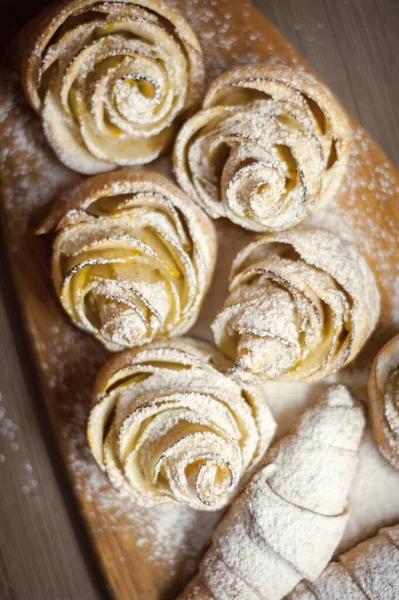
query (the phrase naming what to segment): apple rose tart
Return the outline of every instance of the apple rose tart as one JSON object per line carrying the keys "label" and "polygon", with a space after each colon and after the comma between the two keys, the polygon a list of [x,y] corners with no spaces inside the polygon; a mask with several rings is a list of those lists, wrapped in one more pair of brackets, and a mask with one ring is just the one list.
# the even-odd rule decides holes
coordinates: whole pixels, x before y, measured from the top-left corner
{"label": "apple rose tart", "polygon": [[270,380],[293,380],[316,381],[340,369],[355,357],[372,331],[378,319],[380,302],[376,281],[365,259],[351,246],[329,231],[310,227],[301,226],[289,231],[261,236],[242,250],[233,262],[230,283],[230,293],[223,309],[216,318],[212,326],[217,346],[235,362],[229,371],[244,382],[264,382]]}
{"label": "apple rose tart", "polygon": [[399,334],[384,346],[377,355],[372,366],[368,387],[370,407],[370,411],[373,433],[381,452],[394,468],[399,469]]}
{"label": "apple rose tart", "polygon": [[299,223],[336,192],[343,178],[346,169],[351,137],[350,127],[346,115],[331,92],[318,82],[314,76],[293,68],[264,64],[238,68],[219,77],[211,86],[204,100],[203,109],[186,122],[178,135],[174,151],[174,161],[176,177],[182,188],[214,218],[225,217],[249,230],[263,232],[287,229]]}
{"label": "apple rose tart", "polygon": [[52,271],[55,287],[63,306],[76,326],[94,335],[109,349],[114,351],[148,342],[155,338],[183,334],[195,322],[213,274],[217,248],[213,225],[204,212],[164,177],[155,173],[127,171],[117,171],[87,179],[64,195],[39,232],[56,231],[53,248]]}
{"label": "apple rose tart", "polygon": [[197,38],[183,17],[158,0],[121,0],[106,2],[91,0],[72,0],[51,10],[38,29],[23,63],[23,82],[28,102],[41,118],[48,141],[60,160],[68,167],[84,174],[93,174],[113,169],[118,166],[144,164],[156,159],[173,137],[177,118],[198,102],[202,93],[204,75],[201,49]]}
{"label": "apple rose tart", "polygon": [[215,510],[225,505],[231,498],[243,477],[248,476],[264,454],[274,433],[275,424],[265,400],[257,388],[245,386],[225,375],[226,361],[212,345],[189,338],[176,338],[168,342],[158,342],[138,349],[126,351],[112,358],[99,374],[96,384],[93,405],[88,422],[88,440],[94,456],[100,467],[106,472],[115,488],[141,505],[148,506],[168,502],[183,503],[200,510]]}

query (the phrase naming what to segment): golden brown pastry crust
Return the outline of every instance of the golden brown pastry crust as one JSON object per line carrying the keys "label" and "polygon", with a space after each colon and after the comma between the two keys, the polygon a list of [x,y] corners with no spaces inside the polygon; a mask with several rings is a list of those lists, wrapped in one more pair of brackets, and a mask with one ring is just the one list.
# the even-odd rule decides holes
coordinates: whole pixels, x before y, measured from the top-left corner
{"label": "golden brown pastry crust", "polygon": [[371,370],[368,385],[368,389],[370,408],[370,414],[373,433],[381,452],[394,468],[399,469],[399,334],[386,344],[379,352],[375,358]]}
{"label": "golden brown pastry crust", "polygon": [[365,259],[351,246],[329,231],[311,227],[300,226],[288,231],[261,236],[242,250],[234,260],[230,277],[230,294],[212,326],[216,343],[221,350],[235,362],[230,371],[234,376],[251,383],[272,380],[293,380],[316,381],[341,368],[355,357],[374,328],[379,315],[380,298],[375,278]]}
{"label": "golden brown pastry crust", "polygon": [[22,79],[27,100],[42,119],[46,137],[60,160],[70,168],[85,174],[94,174],[125,165],[140,165],[154,160],[172,139],[178,117],[196,104],[201,96],[204,77],[201,48],[195,35],[184,18],[159,0],[120,0],[111,2],[91,0],[73,0],[55,6],[48,11],[36,30],[23,62]]}
{"label": "golden brown pastry crust", "polygon": [[216,237],[212,223],[201,209],[188,199],[180,190],[161,175],[142,171],[118,171],[87,179],[61,197],[39,233],[55,230],[52,266],[54,284],[63,306],[76,326],[94,335],[110,350],[117,350],[149,342],[153,339],[182,334],[188,330],[196,320],[212,277],[217,253]]}
{"label": "golden brown pastry crust", "polygon": [[304,413],[293,430],[274,445],[266,455],[264,465],[254,476],[242,494],[234,503],[215,531],[212,545],[200,563],[198,574],[178,600],[280,600],[305,577],[313,581],[318,577],[329,561],[341,538],[349,517],[347,507],[348,496],[354,477],[358,460],[358,452],[364,425],[364,415],[361,405],[354,401],[344,386],[330,386],[317,404]]}
{"label": "golden brown pastry crust", "polygon": [[260,391],[256,388],[239,384],[226,376],[227,360],[210,344],[190,338],[175,338],[169,341],[159,342],[118,354],[109,361],[98,375],[88,427],[88,440],[95,458],[117,489],[140,505],[149,506],[165,503],[183,503],[200,510],[215,510],[225,505],[262,458],[274,433],[275,424],[270,411]]}
{"label": "golden brown pastry crust", "polygon": [[338,557],[337,561],[331,562],[315,582],[305,581],[299,584],[292,593],[288,595],[286,600],[396,600],[399,588],[399,524],[392,527],[381,529],[378,535],[361,543]]}
{"label": "golden brown pastry crust", "polygon": [[331,92],[312,75],[298,69],[266,63],[261,65],[240,67],[222,75],[213,83],[206,95],[202,110],[187,121],[178,134],[174,150],[174,165],[176,176],[182,188],[214,218],[225,217],[247,229],[262,232],[287,229],[301,222],[319,206],[335,194],[345,174],[351,139],[351,133],[348,118]]}

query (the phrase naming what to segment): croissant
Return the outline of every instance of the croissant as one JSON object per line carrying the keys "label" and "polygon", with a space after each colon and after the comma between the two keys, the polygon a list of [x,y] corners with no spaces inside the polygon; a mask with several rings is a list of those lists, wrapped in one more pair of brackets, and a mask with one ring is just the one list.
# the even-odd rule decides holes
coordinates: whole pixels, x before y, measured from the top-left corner
{"label": "croissant", "polygon": [[282,67],[272,64],[239,67],[215,80],[206,95],[202,110],[187,121],[178,134],[174,149],[174,166],[177,179],[183,189],[214,218],[225,217],[249,230],[263,232],[287,229],[301,222],[319,206],[334,195],[344,176],[348,159],[351,137],[351,133],[347,117],[333,95],[310,74],[286,66]]}
{"label": "croissant", "polygon": [[330,559],[342,535],[348,519],[347,498],[358,462],[358,450],[364,424],[362,406],[353,400],[344,386],[331,386],[315,406],[304,413],[293,431],[277,443],[267,454],[263,468],[255,474],[244,492],[235,502],[214,533],[212,545],[200,564],[199,573],[179,598],[189,600],[196,598],[203,600],[280,600],[304,577],[313,580],[317,578]]}
{"label": "croissant", "polygon": [[243,386],[225,375],[226,361],[211,344],[188,338],[176,338],[168,342],[160,342],[117,355],[103,368],[98,377],[88,427],[88,440],[94,456],[101,468],[106,471],[113,485],[140,505],[148,506],[168,502],[183,503],[200,510],[217,510],[228,502],[243,477],[248,475],[263,456],[274,433],[275,424],[268,407],[257,388]]}
{"label": "croissant", "polygon": [[368,384],[370,411],[373,433],[381,452],[394,468],[399,469],[399,334],[385,345],[377,355],[373,363]]}
{"label": "croissant", "polygon": [[265,235],[251,243],[239,253],[233,263],[230,279],[230,294],[212,326],[216,343],[222,351],[235,362],[230,372],[244,381],[257,382],[272,380],[294,380],[313,381],[321,379],[341,368],[355,357],[374,328],[379,315],[379,294],[374,276],[364,258],[352,247],[330,232],[322,229],[301,226],[287,232]]}
{"label": "croissant", "polygon": [[377,536],[366,541],[340,556],[337,562],[330,563],[317,580],[312,583],[307,581],[300,583],[297,587],[287,598],[291,600],[397,600],[399,592],[399,524],[393,527],[382,529]]}
{"label": "croissant", "polygon": [[23,83],[27,100],[42,120],[47,140],[60,160],[70,168],[84,174],[94,174],[113,169],[118,166],[145,164],[157,158],[173,137],[177,118],[197,103],[202,93],[204,74],[201,48],[195,34],[181,15],[159,0],[119,0],[110,2],[93,0],[72,0],[52,8],[37,30],[23,63]]}
{"label": "croissant", "polygon": [[212,223],[203,212],[163,176],[149,172],[119,171],[87,179],[63,196],[39,233],[57,230],[53,248],[52,270],[55,287],[64,308],[76,326],[94,335],[109,349],[114,351],[148,342],[155,338],[182,334],[195,322],[212,277],[217,250],[215,233]]}

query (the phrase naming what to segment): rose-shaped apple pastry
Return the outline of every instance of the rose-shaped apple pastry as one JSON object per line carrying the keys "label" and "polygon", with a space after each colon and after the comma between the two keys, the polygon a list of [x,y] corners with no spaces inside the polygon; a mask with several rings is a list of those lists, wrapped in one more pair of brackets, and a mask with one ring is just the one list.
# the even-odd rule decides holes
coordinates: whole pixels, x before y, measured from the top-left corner
{"label": "rose-shaped apple pastry", "polygon": [[26,54],[23,66],[23,82],[27,99],[32,107],[42,119],[46,137],[60,160],[68,167],[84,174],[93,174],[113,169],[118,166],[144,164],[156,159],[173,137],[177,118],[199,101],[203,85],[202,52],[197,38],[184,18],[159,0],[122,0],[107,2],[92,0],[73,0],[51,10],[42,21]]}
{"label": "rose-shaped apple pastry", "polygon": [[366,261],[354,248],[329,231],[310,227],[300,226],[289,231],[262,236],[243,249],[233,262],[229,295],[222,310],[216,318],[212,326],[216,342],[220,349],[235,362],[230,372],[245,382],[259,382],[271,380],[292,380],[315,381],[325,377],[341,368],[354,358],[374,328],[379,315],[379,294],[374,276]]}
{"label": "rose-shaped apple pastry", "polygon": [[300,70],[266,63],[262,65],[240,67],[219,77],[211,86],[204,100],[203,109],[186,122],[178,135],[174,151],[175,174],[182,188],[214,218],[225,217],[247,229],[262,232],[287,229],[301,222],[319,206],[333,196],[342,181],[346,169],[351,137],[347,116],[330,91],[320,84],[315,77]]}
{"label": "rose-shaped apple pastry", "polygon": [[399,334],[384,346],[377,355],[373,363],[368,384],[370,411],[373,433],[381,452],[394,468],[399,469]]}
{"label": "rose-shaped apple pastry", "polygon": [[74,323],[80,328],[94,335],[111,351],[146,343],[155,338],[183,334],[195,322],[212,277],[216,255],[216,238],[212,223],[201,209],[193,203],[175,186],[162,176],[149,172],[118,171],[87,179],[60,198],[53,212],[39,232],[56,231],[53,249],[52,270],[55,287],[64,308]]}
{"label": "rose-shaped apple pastry", "polygon": [[265,453],[274,431],[275,424],[263,397],[257,388],[243,386],[223,373],[226,368],[226,361],[212,345],[189,338],[176,338],[168,342],[160,342],[116,355],[98,375],[88,427],[88,440],[95,459],[117,489],[139,504],[146,506],[168,502],[183,503],[201,510],[215,510],[223,506],[230,500],[243,478],[250,473]]}

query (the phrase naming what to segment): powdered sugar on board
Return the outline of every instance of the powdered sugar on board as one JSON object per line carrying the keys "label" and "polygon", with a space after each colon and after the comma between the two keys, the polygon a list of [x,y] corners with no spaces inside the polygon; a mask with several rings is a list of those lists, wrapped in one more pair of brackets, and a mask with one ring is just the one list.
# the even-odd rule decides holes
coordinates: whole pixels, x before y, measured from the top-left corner
{"label": "powdered sugar on board", "polygon": [[[50,239],[34,237],[34,230],[46,214],[48,205],[59,192],[80,179],[60,165],[44,141],[38,120],[24,102],[17,69],[18,53],[14,52],[14,68],[3,69],[0,96],[0,127],[3,143],[0,153],[4,220],[7,242],[25,320],[35,344],[35,351],[43,392],[70,471],[72,480],[95,544],[105,567],[112,566],[117,575],[113,587],[129,588],[129,583],[145,597],[173,596],[189,577],[210,537],[211,530],[218,516],[177,508],[150,510],[138,509],[114,492],[92,460],[86,444],[85,431],[87,413],[95,374],[108,356],[96,341],[71,327],[58,305],[50,278]],[[371,359],[376,350],[399,329],[399,274],[395,258],[398,254],[398,178],[396,172],[362,130],[356,129],[347,178],[340,194],[310,220],[338,232],[365,252],[378,278],[383,298],[383,311],[377,333],[355,364],[338,375],[347,385],[366,402],[365,388]],[[298,60],[280,37],[257,17],[250,23],[251,9],[248,4],[226,2],[222,0],[173,0],[173,5],[184,10],[203,43],[208,80],[234,65],[259,62],[262,57],[279,63],[297,64]],[[376,532],[379,526],[399,520],[399,476],[379,455],[369,434],[362,445],[359,471],[352,495],[351,516],[343,544],[351,544]],[[223,220],[216,222],[219,241],[219,256],[216,276],[193,334],[211,340],[209,325],[226,297],[230,264],[238,250],[252,238],[251,234]],[[316,400],[325,383],[311,386],[298,384],[267,384],[265,390],[282,432],[308,404]],[[171,174],[169,158],[164,158],[148,168]]]}
{"label": "powdered sugar on board", "polygon": [[343,184],[336,197],[307,221],[315,224],[326,227],[337,233],[350,242],[355,243],[360,251],[366,256],[378,279],[383,296],[383,311],[391,310],[391,314],[383,314],[383,320],[390,321],[397,329],[399,325],[398,313],[399,309],[399,263],[397,259],[399,250],[399,183],[397,173],[389,162],[361,128],[354,126],[353,136],[354,140],[351,150],[349,169]]}
{"label": "powdered sugar on board", "polygon": [[[149,563],[155,569],[161,568],[165,578],[165,586],[173,585],[176,578],[186,580],[195,572],[198,559],[209,544],[211,533],[220,516],[220,512],[208,513],[196,511],[190,508],[167,505],[150,510],[136,505],[117,493],[110,485],[107,478],[94,462],[86,441],[85,430],[87,415],[82,404],[76,403],[72,408],[68,407],[68,425],[64,428],[63,435],[69,440],[69,452],[68,456],[69,466],[76,478],[75,489],[79,496],[83,495],[85,503],[94,504],[96,509],[89,510],[89,518],[95,518],[96,526],[96,535],[106,536],[114,533],[121,537],[129,546],[133,544],[138,555],[144,553]],[[122,552],[115,559],[123,562],[129,559]]]}

